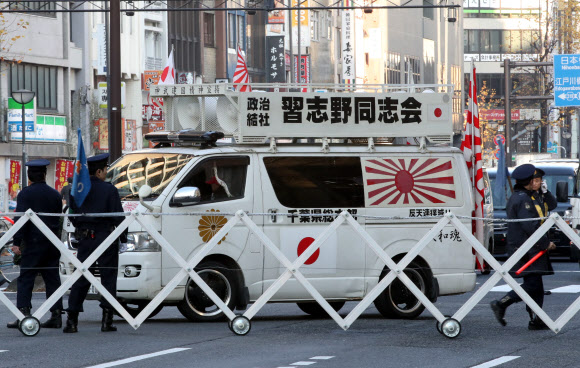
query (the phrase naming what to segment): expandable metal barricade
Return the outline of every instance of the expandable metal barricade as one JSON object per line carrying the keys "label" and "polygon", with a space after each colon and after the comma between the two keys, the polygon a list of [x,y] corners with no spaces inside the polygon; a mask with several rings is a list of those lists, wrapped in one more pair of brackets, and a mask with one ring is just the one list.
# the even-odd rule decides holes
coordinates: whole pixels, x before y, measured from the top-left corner
{"label": "expandable metal barricade", "polygon": [[[398,263],[394,262],[380,246],[348,212],[343,211],[294,262],[290,261],[248,216],[273,214],[248,214],[240,210],[195,254],[187,262],[174,249],[147,221],[142,221],[142,216],[154,214],[134,212],[128,214],[90,214],[99,217],[124,215],[128,217],[99,246],[85,262],[81,263],[32,210],[28,210],[0,240],[0,246],[6,244],[27,221],[32,221],[74,266],[76,270],[31,316],[25,317],[1,291],[0,300],[20,321],[19,328],[25,336],[35,336],[40,330],[40,319],[50,308],[83,275],[134,329],[138,328],[184,278],[189,276],[221,310],[229,318],[228,326],[236,335],[246,335],[252,326],[250,321],[284,284],[292,277],[300,283],[340,327],[347,330],[381,293],[398,277],[403,283],[437,320],[437,330],[448,338],[454,338],[461,333],[461,321],[501,278],[507,283],[553,332],[558,333],[563,327],[580,309],[580,296],[575,300],[556,321],[552,320],[533,300],[510,275],[509,271],[515,264],[554,224],[559,227],[580,249],[580,238],[558,214],[552,214],[543,224],[502,266],[495,259],[461,222],[459,218],[451,213],[446,214]],[[134,319],[88,270],[98,258],[134,221],[138,222],[181,268],[171,280]],[[484,283],[452,317],[445,317],[402,271],[446,225],[452,225],[496,272]],[[239,223],[245,225],[280,262],[286,269],[279,277],[242,315],[236,315],[195,272],[195,268],[228,232]],[[391,271],[365,296],[345,318],[341,317],[302,274],[299,269],[315,251],[322,246],[331,234],[343,225],[352,227]],[[44,216],[72,216],[70,215],[40,214]],[[154,213],[156,215],[175,215]]]}

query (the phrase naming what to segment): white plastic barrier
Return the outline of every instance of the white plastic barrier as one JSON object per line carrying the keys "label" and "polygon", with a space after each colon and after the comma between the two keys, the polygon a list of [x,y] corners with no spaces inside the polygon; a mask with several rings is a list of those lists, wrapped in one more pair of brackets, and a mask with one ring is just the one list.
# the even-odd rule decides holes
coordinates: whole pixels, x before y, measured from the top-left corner
{"label": "white plastic barrier", "polygon": [[[1,247],[28,221],[32,221],[76,268],[67,281],[29,317],[25,317],[1,291],[0,300],[21,322],[19,327],[22,333],[28,336],[35,336],[40,330],[39,320],[50,308],[82,275],[86,278],[133,328],[137,329],[184,278],[189,276],[228,317],[230,330],[239,335],[245,335],[251,330],[250,320],[292,276],[301,284],[342,329],[348,329],[378,296],[398,277],[436,319],[438,331],[450,338],[458,336],[461,331],[461,321],[500,279],[504,279],[533,311],[556,333],[580,310],[580,296],[555,322],[548,316],[509,274],[509,270],[535,243],[545,233],[555,224],[580,248],[580,238],[563,220],[558,214],[551,215],[537,231],[501,266],[454,214],[450,213],[441,218],[425,236],[396,264],[381,247],[348,212],[343,211],[294,262],[290,262],[278,248],[250,218],[248,214],[240,210],[196,253],[187,261],[182,258],[160,233],[146,221],[142,221],[143,214],[134,211],[98,247],[85,262],[81,263],[38,217],[29,209],[0,240]],[[138,222],[178,264],[180,269],[172,279],[134,319],[90,272],[89,268],[113,241],[117,239],[134,221]],[[445,317],[438,309],[416,286],[403,271],[409,264],[442,229],[449,224],[453,226],[496,272],[476,292],[451,318]],[[197,274],[194,269],[228,232],[241,221],[280,262],[287,270],[241,315],[236,315]],[[302,274],[299,269],[313,253],[323,245],[330,235],[343,225],[350,226],[387,266],[390,271],[356,306],[345,318],[341,317]],[[101,216],[118,216],[121,214],[91,214]]]}

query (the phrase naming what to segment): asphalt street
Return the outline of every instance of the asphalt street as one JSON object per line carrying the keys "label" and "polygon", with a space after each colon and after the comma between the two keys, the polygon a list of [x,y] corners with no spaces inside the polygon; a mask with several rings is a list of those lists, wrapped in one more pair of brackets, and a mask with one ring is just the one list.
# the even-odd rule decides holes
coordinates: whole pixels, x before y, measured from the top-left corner
{"label": "asphalt street", "polygon": [[[372,306],[347,331],[343,331],[333,320],[313,318],[302,313],[295,304],[269,304],[253,319],[251,332],[243,337],[234,335],[228,328],[226,322],[208,323],[190,323],[173,307],[166,307],[156,316],[135,330],[123,321],[116,321],[120,331],[113,333],[100,333],[100,309],[97,301],[87,301],[79,323],[79,334],[63,334],[61,330],[42,329],[36,337],[26,337],[17,331],[4,328],[5,324],[14,318],[5,306],[0,304],[0,367],[203,367],[270,368],[307,366],[316,368],[345,367],[503,367],[580,367],[580,318],[576,315],[557,335],[550,331],[528,331],[527,326],[528,317],[523,302],[509,308],[507,315],[508,326],[501,327],[494,318],[489,307],[490,300],[503,296],[504,291],[495,291],[487,295],[461,323],[462,332],[456,339],[448,339],[436,331],[436,320],[426,311],[416,320],[386,320]],[[545,300],[544,310],[555,320],[580,294],[580,270],[577,263],[555,262],[556,276],[545,277],[546,289],[554,291]],[[436,304],[443,314],[452,315],[469,298],[470,294],[441,297]],[[350,302],[339,312],[344,318],[357,302]],[[35,293],[33,305],[38,306],[44,299],[43,294]],[[478,287],[489,277],[479,275]],[[15,293],[6,293],[10,300],[15,301]]]}

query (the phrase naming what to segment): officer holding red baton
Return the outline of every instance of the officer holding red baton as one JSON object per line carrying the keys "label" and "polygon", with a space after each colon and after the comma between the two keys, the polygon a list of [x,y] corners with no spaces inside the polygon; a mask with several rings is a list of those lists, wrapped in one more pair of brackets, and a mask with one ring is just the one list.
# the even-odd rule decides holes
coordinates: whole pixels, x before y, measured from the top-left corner
{"label": "officer holding red baton", "polygon": [[[508,219],[519,219],[538,218],[537,221],[508,222],[507,244],[508,252],[511,256],[543,223],[542,217],[547,217],[549,212],[557,206],[557,200],[547,188],[546,182],[541,182],[545,172],[531,164],[525,164],[517,167],[512,174],[512,178],[516,180],[513,194],[508,201],[506,209]],[[540,252],[545,250],[550,251],[556,248],[555,244],[549,241],[547,234],[544,234],[518,262],[509,273],[514,277],[519,278],[523,277],[522,287],[539,306],[543,306],[544,290],[542,276],[554,274],[547,252],[543,254],[520,273],[516,274],[515,270],[519,269]],[[505,327],[506,323],[504,318],[507,307],[514,303],[520,302],[521,298],[512,290],[499,300],[492,301],[490,305],[498,321]],[[534,314],[530,308],[526,306],[530,319],[528,326],[528,330],[540,330],[549,328]]]}

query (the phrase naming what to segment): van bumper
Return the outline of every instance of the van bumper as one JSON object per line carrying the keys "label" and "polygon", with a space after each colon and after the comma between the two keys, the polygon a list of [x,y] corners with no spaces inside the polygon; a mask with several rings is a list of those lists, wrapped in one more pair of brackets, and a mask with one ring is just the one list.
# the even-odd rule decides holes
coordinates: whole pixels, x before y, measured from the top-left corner
{"label": "van bumper", "polygon": [[471,291],[475,288],[476,280],[476,275],[474,271],[469,273],[462,273],[448,274],[436,275],[434,276],[437,280],[439,287],[439,295],[446,295],[459,294]]}

